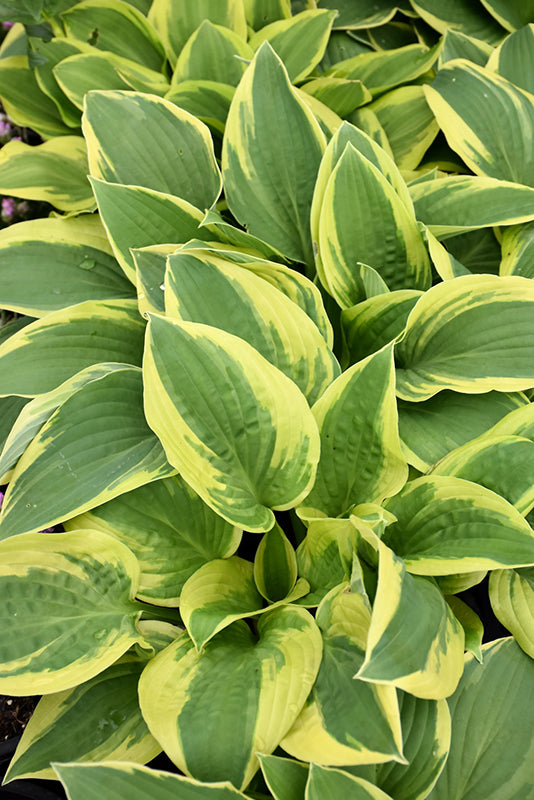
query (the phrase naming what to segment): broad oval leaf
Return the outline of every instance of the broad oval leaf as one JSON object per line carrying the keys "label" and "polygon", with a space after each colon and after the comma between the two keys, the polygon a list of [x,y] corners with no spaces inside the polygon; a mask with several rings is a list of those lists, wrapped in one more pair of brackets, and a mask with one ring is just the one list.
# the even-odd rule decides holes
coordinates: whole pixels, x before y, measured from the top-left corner
{"label": "broad oval leaf", "polygon": [[247,37],[247,22],[243,0],[197,0],[193,3],[182,4],[178,6],[171,0],[153,0],[148,17],[151,24],[155,27],[164,43],[168,58],[173,66],[187,41],[191,35],[206,18],[213,23],[230,29],[240,36],[245,41]]}
{"label": "broad oval leaf", "polygon": [[506,226],[529,221],[533,219],[534,188],[509,181],[494,178],[465,175],[454,175],[411,185],[410,189],[417,218],[426,224],[433,235],[443,237],[487,227],[501,225]]}
{"label": "broad oval leaf", "polygon": [[421,15],[424,21],[440,33],[444,33],[449,28],[460,31],[465,34],[492,43],[498,42],[505,34],[505,30],[497,23],[495,19],[478,6],[473,7],[471,0],[450,0],[445,4],[439,0],[410,0],[411,4],[417,13]]}
{"label": "broad oval leaf", "polygon": [[254,235],[258,235],[290,258],[313,266],[313,255],[309,224],[309,218],[313,191],[319,165],[325,146],[325,138],[315,118],[291,86],[285,68],[268,43],[263,43],[240,83],[230,107],[223,144],[222,165],[226,197],[232,214]]}
{"label": "broad oval leaf", "polygon": [[489,489],[461,478],[432,474],[410,481],[397,496],[387,501],[386,508],[398,519],[385,530],[384,540],[405,562],[411,573],[426,575],[443,575],[506,567],[534,565],[534,533],[528,523],[512,505]]}
{"label": "broad oval leaf", "polygon": [[0,346],[0,368],[3,372],[2,395],[15,394],[32,397],[51,391],[83,369],[102,362],[119,362],[132,365],[140,365],[142,356],[145,322],[139,316],[136,302],[132,300],[117,300],[113,301],[89,301],[54,312],[32,323],[11,337]]}
{"label": "broad oval leaf", "polygon": [[249,43],[253,50],[257,50],[264,41],[268,41],[270,45],[280,58],[286,67],[290,81],[295,84],[303,80],[318,64],[323,56],[325,50],[336,13],[328,9],[322,8],[302,11],[287,19],[279,20],[263,27],[250,38]]}
{"label": "broad oval leaf", "polygon": [[377,503],[399,491],[408,478],[408,469],[400,448],[394,385],[393,346],[389,345],[350,368],[335,381],[312,408],[321,435],[321,453],[314,485],[299,511],[300,516],[320,516],[335,517],[344,514],[353,505],[366,502]]}
{"label": "broad oval leaf", "polygon": [[247,269],[220,257],[188,251],[182,251],[168,257],[165,281],[165,313],[170,318],[207,324],[224,330],[247,341],[270,362],[295,382],[311,404],[322,394],[339,373],[339,365],[316,325],[297,305],[277,288],[254,272],[254,267]]}
{"label": "broad oval leaf", "polygon": [[40,530],[81,513],[136,487],[173,474],[174,470],[168,464],[160,442],[147,425],[142,408],[142,378],[140,369],[127,368],[114,371],[81,387],[66,400],[41,429],[17,464],[7,491],[0,518],[0,539],[21,533]]}
{"label": "broad oval leaf", "polygon": [[[530,405],[525,396],[519,393],[511,394],[495,391],[477,395],[469,395],[445,390],[423,402],[411,403],[402,400],[398,401],[399,429],[404,453],[408,462],[422,472],[427,472],[430,467],[454,449],[489,430],[495,424],[515,409]],[[513,435],[526,435],[512,431]]]}
{"label": "broad oval leaf", "polygon": [[[183,199],[142,187],[117,184],[91,178],[93,188],[102,220],[117,260],[132,283],[136,285],[136,272],[134,260],[131,250],[151,246],[176,242],[176,246],[199,235],[199,226],[203,218],[201,211]],[[219,238],[206,229],[202,235],[209,240]]]}
{"label": "broad oval leaf", "polygon": [[295,760],[272,755],[257,754],[265,781],[275,800],[304,800],[305,789],[310,765]]}
{"label": "broad oval leaf", "polygon": [[[88,149],[90,171],[93,177],[113,183],[141,186],[159,192],[181,198],[199,209],[209,208],[216,202],[221,189],[221,177],[215,158],[211,136],[207,127],[196,118],[163,98],[139,92],[93,91],[86,94],[83,127]],[[136,136],[132,138],[121,136],[124,126],[135,128]],[[152,153],[150,158],[141,157],[139,152]]]}
{"label": "broad oval leaf", "polygon": [[351,365],[375,353],[404,332],[409,314],[422,293],[415,290],[399,290],[369,298],[341,312],[341,321],[344,351],[344,357]]}
{"label": "broad oval leaf", "polygon": [[83,139],[79,136],[62,136],[34,146],[13,139],[2,147],[0,158],[0,190],[3,195],[11,195],[31,200],[46,202],[63,211],[72,212],[93,211],[95,206],[90,186],[87,179],[87,154]]}
{"label": "broad oval leaf", "polygon": [[534,363],[530,356],[534,340],[534,285],[531,280],[517,276],[501,277],[486,275],[469,275],[439,283],[422,296],[409,316],[405,334],[394,350],[400,367],[397,371],[397,395],[403,399],[417,402],[431,397],[444,388],[469,393],[482,393],[495,389],[499,391],[520,391],[534,386]]}
{"label": "broad oval leaf", "polygon": [[[298,715],[311,689],[320,665],[322,646],[320,633],[310,613],[293,606],[283,606],[259,617],[257,639],[245,623],[239,621],[219,633],[199,655],[185,633],[149,663],[141,677],[139,688],[141,708],[151,731],[164,747],[167,754],[182,771],[206,781],[229,779],[238,789],[247,785],[259,766],[256,752],[271,754]],[[211,743],[209,760],[205,756],[206,736]],[[206,703],[211,713],[205,713]]]}
{"label": "broad oval leaf", "polygon": [[449,751],[451,735],[451,724],[449,711],[446,700],[427,700],[418,698],[408,693],[398,691],[398,698],[403,736],[403,751],[408,764],[392,762],[377,765],[376,782],[379,787],[397,800],[424,800],[437,780],[445,764]]}
{"label": "broad oval leaf", "polygon": [[0,232],[0,303],[3,308],[40,318],[51,312],[89,300],[104,300],[135,297],[134,289],[121,270],[114,258],[103,228],[97,216],[81,216],[72,218],[53,218],[24,221],[6,228]]}
{"label": "broad oval leaf", "polygon": [[524,516],[534,507],[534,442],[527,438],[512,435],[490,437],[489,433],[457,449],[452,451],[432,469],[431,474],[455,476],[484,486],[507,500]]}
{"label": "broad oval leaf", "polygon": [[273,508],[282,510],[298,505],[309,491],[314,480],[320,445],[316,423],[304,397],[296,385],[268,362],[245,341],[218,329],[198,323],[172,321],[153,314],[149,322],[144,362],[145,390],[145,411],[148,421],[160,438],[170,460],[186,480],[209,505],[232,524],[257,532],[269,530],[274,524]]}
{"label": "broad oval leaf", "polygon": [[458,59],[448,63],[441,69],[430,87],[425,88],[426,97],[451,148],[457,152],[474,173],[534,187],[534,168],[531,157],[531,132],[534,121],[534,107],[531,95],[495,73],[462,59]]}
{"label": "broad oval leaf", "polygon": [[371,783],[341,770],[331,769],[312,763],[310,767],[310,771],[305,796],[306,800],[336,800],[340,797],[349,797],[353,800],[393,800],[390,796]]}
{"label": "broad oval leaf", "polygon": [[140,710],[137,691],[139,678],[146,662],[127,656],[92,679],[72,689],[44,696],[37,705],[18,745],[6,775],[6,781],[28,777],[53,779],[57,777],[50,763],[62,758],[79,762],[98,761],[148,762],[161,752],[161,748],[149,732]]}
{"label": "broad oval leaf", "polygon": [[[409,574],[402,560],[380,541],[378,585],[370,623],[365,661],[355,676],[363,680],[393,685],[420,698],[437,700],[445,698],[453,693],[462,674],[464,646],[464,633],[434,580]],[[408,628],[411,632],[409,646],[398,649],[399,638]]]}
{"label": "broad oval leaf", "polygon": [[35,398],[27,403],[13,422],[11,428],[0,452],[0,482],[5,474],[14,467],[18,459],[24,452],[27,446],[56,409],[78,389],[87,383],[100,378],[117,369],[124,369],[124,365],[119,363],[100,363],[82,370],[66,381],[56,389]]}
{"label": "broad oval leaf", "polygon": [[[467,656],[463,675],[456,691],[448,701],[452,720],[451,749],[444,769],[428,800],[477,800],[483,796],[486,800],[501,800],[505,797],[527,798],[532,793],[532,766],[534,746],[530,732],[534,707],[532,689],[534,678],[534,664],[532,659],[525,655],[514,641],[510,637],[483,646],[483,663],[479,664],[473,656]],[[499,687],[500,702],[495,702],[495,686]]]}
{"label": "broad oval leaf", "polygon": [[5,601],[2,607],[2,629],[0,687],[3,693],[10,695],[46,694],[64,691],[94,677],[110,666],[141,637],[134,626],[141,613],[133,601],[139,578],[139,568],[134,555],[126,547],[100,532],[84,531],[55,534],[25,534],[0,542],[0,583]]}
{"label": "broad oval leaf", "polygon": [[138,593],[140,599],[162,606],[178,606],[184,583],[204,564],[214,559],[225,559],[234,554],[241,540],[241,531],[228,523],[207,506],[179,475],[146,484],[99,505],[89,511],[66,522],[66,530],[85,528],[100,530],[122,542],[132,550],[138,559],[141,570]]}
{"label": "broad oval leaf", "polygon": [[512,634],[519,645],[530,657],[534,659],[534,567],[512,570],[496,570],[491,573],[489,583],[489,594],[492,607],[496,617]]}
{"label": "broad oval leaf", "polygon": [[246,42],[235,32],[225,27],[213,24],[207,17],[192,34],[183,48],[177,61],[172,80],[172,85],[179,88],[180,84],[189,80],[215,81],[232,86],[237,86],[246,68],[246,62],[252,60],[254,52],[250,44]]}
{"label": "broad oval leaf", "polygon": [[319,607],[316,620],[323,634],[323,659],[311,694],[301,714],[282,742],[283,749],[293,756],[305,761],[317,761],[332,766],[367,764],[393,760],[403,762],[401,729],[395,689],[389,686],[381,686],[354,679],[354,674],[364,661],[370,612],[362,595],[349,593],[347,585],[343,584],[330,591]]}
{"label": "broad oval leaf", "polygon": [[67,33],[77,40],[88,41],[95,47],[104,51],[110,51],[124,57],[132,59],[154,70],[162,70],[165,56],[162,44],[156,33],[145,17],[133,4],[117,0],[83,0],[67,10],[60,16]]}
{"label": "broad oval leaf", "polygon": [[368,294],[357,269],[361,263],[376,270],[389,289],[427,289],[430,283],[430,262],[413,213],[402,201],[392,186],[375,166],[349,142],[333,171],[325,190],[319,220],[319,250],[327,287],[342,308],[347,308],[366,298]]}
{"label": "broad oval leaf", "polygon": [[105,796],[107,800],[123,800],[127,797],[131,800],[145,800],[149,797],[153,800],[226,800],[247,800],[246,796],[237,790],[227,781],[211,784],[204,783],[175,774],[137,765],[113,762],[108,764],[55,763],[53,766],[63,785],[67,789],[71,800],[92,800],[99,796]]}

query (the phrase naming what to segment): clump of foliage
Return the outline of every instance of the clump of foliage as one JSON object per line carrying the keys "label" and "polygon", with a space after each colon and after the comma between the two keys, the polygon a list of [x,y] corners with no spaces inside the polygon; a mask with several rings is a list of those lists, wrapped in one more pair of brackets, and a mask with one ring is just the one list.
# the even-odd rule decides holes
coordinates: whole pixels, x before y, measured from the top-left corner
{"label": "clump of foliage", "polygon": [[[57,214],[12,225],[0,233],[0,306],[22,316],[1,330],[0,481],[8,484],[0,520],[0,691],[13,695],[43,693],[6,776],[60,778],[72,798],[214,798],[456,800],[528,798],[534,785],[530,738],[534,673],[534,403],[534,168],[531,154],[534,125],[534,8],[524,1],[294,2],[287,0],[24,0],[2,0],[0,11],[16,23],[0,48],[0,96],[11,118],[43,136],[42,145],[9,142],[0,154],[0,192],[53,204]],[[511,636],[482,646],[483,622],[457,595],[489,574],[490,603]],[[163,749],[183,776],[143,767]],[[41,533],[61,523],[65,532]]]}

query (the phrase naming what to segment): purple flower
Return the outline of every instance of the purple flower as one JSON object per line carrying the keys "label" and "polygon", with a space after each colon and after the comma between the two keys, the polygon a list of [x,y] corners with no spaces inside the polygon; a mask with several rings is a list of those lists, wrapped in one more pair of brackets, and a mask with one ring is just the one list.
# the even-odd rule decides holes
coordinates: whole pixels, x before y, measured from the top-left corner
{"label": "purple flower", "polygon": [[16,211],[16,207],[15,200],[10,197],[3,197],[1,201],[1,207],[0,216],[3,222],[7,223],[11,222],[14,216]]}
{"label": "purple flower", "polygon": [[9,21],[5,21],[3,22],[2,23],[2,28],[6,31],[13,27],[14,23]]}
{"label": "purple flower", "polygon": [[0,491],[0,507],[1,509],[4,497],[4,493]]}
{"label": "purple flower", "polygon": [[4,138],[9,136],[12,130],[10,123],[6,120],[0,119],[0,138]]}

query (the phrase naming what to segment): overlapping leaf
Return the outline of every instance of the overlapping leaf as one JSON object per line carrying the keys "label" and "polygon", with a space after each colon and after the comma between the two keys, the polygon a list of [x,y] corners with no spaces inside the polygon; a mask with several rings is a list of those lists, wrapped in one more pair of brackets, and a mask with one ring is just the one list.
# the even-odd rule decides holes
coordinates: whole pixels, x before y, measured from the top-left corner
{"label": "overlapping leaf", "polygon": [[151,315],[144,361],[145,411],[148,421],[160,438],[170,461],[205,501],[228,521],[252,531],[267,531],[275,524],[272,508],[282,509],[296,506],[309,491],[314,481],[320,446],[316,423],[303,395],[294,383],[266,361],[251,345],[239,338],[213,327],[197,323],[171,321],[157,315]]}

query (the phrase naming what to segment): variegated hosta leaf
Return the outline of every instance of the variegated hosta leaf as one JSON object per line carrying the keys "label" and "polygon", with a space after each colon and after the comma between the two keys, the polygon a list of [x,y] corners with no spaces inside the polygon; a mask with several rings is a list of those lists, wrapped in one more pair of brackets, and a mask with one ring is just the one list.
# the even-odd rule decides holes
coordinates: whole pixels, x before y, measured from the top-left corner
{"label": "variegated hosta leaf", "polygon": [[20,740],[6,775],[6,781],[28,777],[55,779],[56,775],[50,764],[58,760],[87,761],[128,761],[146,763],[161,752],[161,748],[149,732],[140,710],[137,690],[140,674],[146,662],[126,656],[97,676],[73,689],[44,696],[39,702]]}
{"label": "variegated hosta leaf", "polygon": [[56,389],[35,398],[26,404],[14,422],[6,439],[3,448],[0,452],[0,480],[16,463],[43,424],[47,421],[53,412],[78,389],[88,383],[118,369],[124,369],[124,365],[117,363],[100,363],[82,370],[66,381]]}
{"label": "variegated hosta leaf", "polygon": [[94,31],[97,30],[95,46],[104,51],[110,51],[138,62],[145,66],[158,71],[162,69],[165,56],[162,44],[152,26],[148,24],[145,16],[132,3],[126,3],[121,0],[85,0],[62,13],[61,19],[67,33],[74,38],[86,42],[95,37]]}
{"label": "variegated hosta leaf", "polygon": [[[499,47],[494,50],[486,65],[489,70],[495,70],[498,74],[518,87],[532,94],[534,93],[534,81],[532,74],[534,67],[534,25],[526,24],[518,30],[505,38]],[[532,15],[528,22],[532,22],[534,18],[534,5]]]}
{"label": "variegated hosta leaf", "polygon": [[272,755],[265,755],[257,753],[264,779],[275,800],[302,800],[305,796],[305,790],[309,769],[309,765],[296,760]]}
{"label": "variegated hosta leaf", "polygon": [[228,523],[208,507],[194,491],[178,475],[141,486],[68,521],[64,526],[68,529],[90,528],[103,531],[127,545],[139,560],[141,572],[138,594],[140,599],[162,606],[175,606],[179,604],[182,588],[187,579],[202,565],[214,559],[227,558],[235,553],[241,539],[241,531]]}
{"label": "variegated hosta leaf", "polygon": [[519,645],[530,657],[534,659],[534,567],[522,568],[524,569],[496,570],[490,574],[489,594],[493,610],[498,619],[512,634]]}
{"label": "variegated hosta leaf", "polygon": [[395,0],[382,0],[378,3],[374,0],[361,0],[356,4],[352,3],[351,0],[325,0],[321,5],[338,9],[339,13],[335,21],[335,28],[350,29],[372,28],[376,26],[384,25],[395,15],[396,9],[396,5]]}
{"label": "variegated hosta leaf", "polygon": [[222,165],[226,197],[232,213],[253,235],[258,235],[290,258],[313,266],[313,255],[309,224],[310,207],[318,168],[325,146],[325,138],[316,119],[292,87],[283,64],[268,43],[263,43],[237,89],[229,112],[223,144]]}
{"label": "variegated hosta leaf", "polygon": [[147,312],[163,313],[165,309],[164,285],[167,256],[178,248],[173,244],[160,244],[131,250],[131,255],[135,264],[138,304],[140,313],[146,317]]}
{"label": "variegated hosta leaf", "polygon": [[400,398],[416,402],[427,399],[442,389],[452,389],[468,393],[483,393],[495,389],[499,391],[520,391],[534,386],[534,364],[531,353],[534,342],[534,284],[528,279],[515,276],[503,277],[484,275],[469,275],[443,282],[433,287],[422,296],[409,316],[405,334],[395,348],[397,363],[397,393]]}
{"label": "variegated hosta leaf", "polygon": [[100,532],[86,531],[55,534],[26,534],[0,542],[0,585],[4,600],[1,612],[2,639],[0,646],[0,690],[7,695],[47,694],[64,691],[96,676],[112,664],[136,642],[141,639],[134,625],[141,612],[133,601],[139,578],[139,567],[133,554],[125,546]]}
{"label": "variegated hosta leaf", "polygon": [[379,787],[397,800],[424,800],[437,780],[445,764],[450,747],[451,725],[447,702],[442,699],[437,701],[421,699],[407,693],[398,691],[398,698],[403,739],[403,751],[408,764],[401,764],[394,761],[377,765],[376,782]]}
{"label": "variegated hosta leaf", "polygon": [[[217,633],[230,625],[234,621],[258,615],[273,609],[274,605],[263,608],[263,598],[256,585],[253,565],[248,561],[234,556],[230,558],[214,560],[201,566],[184,584],[180,599],[180,613],[189,634],[199,652],[203,650],[205,646]],[[275,604],[289,604],[307,593],[309,586],[305,580],[300,580],[291,590]]]}
{"label": "variegated hosta leaf", "polygon": [[31,60],[33,70],[38,84],[44,93],[53,100],[57,107],[60,115],[66,125],[79,129],[81,121],[80,111],[63,92],[54,75],[54,69],[59,62],[73,55],[90,52],[94,49],[86,42],[82,42],[70,39],[63,36],[56,36],[46,41],[35,36],[28,38],[28,54]]}
{"label": "variegated hosta leaf", "polygon": [[223,135],[229,110],[235,91],[234,86],[216,81],[198,80],[190,80],[171,85],[165,96],[169,101],[182,108],[195,116],[201,121],[208,126],[214,136],[219,137]]}
{"label": "variegated hosta leaf", "polygon": [[145,800],[149,797],[153,800],[169,800],[179,798],[183,800],[247,800],[246,796],[234,788],[226,781],[214,784],[207,784],[175,774],[137,765],[120,762],[84,764],[80,763],[54,763],[54,769],[72,800],[92,800],[96,797],[105,796],[107,800],[123,800],[127,797],[131,800]]}
{"label": "variegated hosta leaf", "polygon": [[[176,246],[198,236],[203,215],[198,209],[183,199],[141,187],[110,183],[92,178],[91,182],[102,220],[117,260],[131,282],[136,285],[136,268],[131,250],[151,246],[176,242]],[[203,234],[206,239],[211,240],[218,237],[206,230]]]}
{"label": "variegated hosta leaf", "polygon": [[489,12],[506,30],[513,31],[524,26],[533,20],[534,12],[534,5],[533,0],[481,0],[482,3]]}
{"label": "variegated hosta leaf", "polygon": [[524,516],[534,507],[534,441],[520,436],[496,436],[491,438],[488,433],[466,444],[450,453],[432,469],[431,474],[455,476],[482,485],[505,498],[509,502]]}
{"label": "variegated hosta leaf", "polygon": [[303,517],[325,516],[334,517],[342,515],[353,505],[364,502],[377,503],[399,491],[408,478],[408,468],[401,452],[398,433],[394,383],[393,348],[392,343],[347,370],[332,384],[312,408],[321,435],[321,455],[313,488],[302,504],[299,515]]}
{"label": "variegated hosta leaf", "polygon": [[[90,171],[93,177],[112,183],[140,186],[179,198],[202,210],[214,204],[221,190],[221,176],[216,163],[211,136],[206,126],[193,116],[163,98],[144,93],[113,91],[93,91],[86,94],[83,127],[88,149]],[[121,134],[125,126],[136,130],[135,137],[125,137]],[[151,152],[150,159],[140,155]]]}
{"label": "variegated hosta leaf", "polygon": [[[7,396],[0,399],[0,448],[2,448],[2,452],[8,437],[20,414],[24,407],[29,401],[28,399],[16,396]],[[5,469],[0,475],[0,483],[4,484],[8,482]]]}
{"label": "variegated hosta leaf", "polygon": [[253,565],[248,561],[233,555],[230,559],[220,559],[211,561],[198,569],[186,582],[181,593],[180,612],[188,632],[198,651],[203,651],[206,643],[216,634],[236,620],[260,610],[263,606],[263,600],[254,583]]}
{"label": "variegated hosta leaf", "polygon": [[[278,289],[302,309],[318,328],[329,347],[333,347],[333,329],[325,309],[321,293],[314,283],[294,269],[249,253],[255,238],[227,225],[217,223],[206,225],[210,232],[213,228],[221,238],[237,240],[232,244],[203,243],[203,249],[208,248],[211,255],[227,259],[249,270]],[[194,241],[182,246],[181,251],[196,251],[200,245],[190,248]],[[207,216],[208,223],[214,216],[211,211]],[[200,250],[197,254],[202,257],[207,254]],[[205,230],[203,222],[201,233]],[[259,242],[259,246],[263,247],[263,243]]]}
{"label": "variegated hosta leaf", "polygon": [[[409,574],[402,560],[383,544],[378,542],[380,554],[378,585],[369,628],[365,661],[357,673],[358,678],[375,683],[391,684],[420,698],[440,700],[453,693],[463,672],[464,632],[433,579]],[[407,647],[399,648],[398,642],[406,630],[411,630]]]}
{"label": "variegated hosta leaf", "polygon": [[411,185],[410,190],[417,218],[427,225],[431,233],[439,237],[443,237],[486,227],[501,225],[507,226],[525,222],[533,219],[534,188],[516,183],[491,177],[482,177],[467,175],[454,175]]}
{"label": "variegated hosta leaf", "polygon": [[530,403],[525,403],[503,416],[488,430],[483,434],[483,438],[490,440],[497,436],[513,436],[524,437],[534,442],[534,404]]}
{"label": "variegated hosta leaf", "polygon": [[[182,771],[206,781],[229,779],[237,788],[246,786],[258,768],[256,752],[269,754],[275,749],[298,715],[311,689],[320,665],[322,646],[320,633],[310,613],[294,606],[283,606],[261,616],[258,621],[258,637],[254,636],[246,623],[239,621],[219,633],[199,655],[186,633],[149,663],[141,677],[139,688],[141,708],[150,730],[169,756]],[[205,742],[210,741],[210,758],[206,758]]]}
{"label": "variegated hosta leaf", "polygon": [[484,67],[494,50],[492,45],[482,40],[465,34],[453,28],[447,28],[442,37],[442,45],[438,62],[440,70],[447,62],[461,58]]}
{"label": "variegated hosta leaf", "polygon": [[[456,617],[464,629],[465,641],[465,651],[473,654],[478,661],[482,663],[482,656],[481,649],[484,633],[483,623],[477,614],[465,603],[459,598],[454,595],[446,597],[447,602],[452,609]],[[441,583],[439,587],[443,590]]]}
{"label": "variegated hosta leaf", "polygon": [[385,294],[371,297],[352,307],[341,312],[341,321],[345,359],[349,364],[353,364],[369,356],[384,347],[404,331],[409,314],[422,293],[415,290],[399,290]]}
{"label": "variegated hosta leaf", "polygon": [[316,98],[327,106],[342,118],[346,117],[359,106],[368,102],[373,98],[361,81],[330,77],[321,77],[310,80],[302,86],[302,90]]}
{"label": "variegated hosta leaf", "polygon": [[[507,797],[526,798],[532,793],[532,766],[534,755],[534,744],[531,733],[534,704],[532,689],[534,678],[534,661],[523,653],[513,639],[507,638],[483,646],[483,663],[479,664],[473,656],[467,656],[463,675],[456,691],[448,701],[452,720],[451,748],[443,771],[428,800],[502,800]],[[499,687],[499,698],[496,702],[496,687]]]}
{"label": "variegated hosta leaf", "polygon": [[297,83],[303,80],[318,64],[323,56],[334,20],[337,12],[322,8],[302,11],[287,19],[276,21],[262,28],[250,38],[249,43],[253,50],[257,50],[264,41],[268,41],[271,46],[285,65],[291,83]]}
{"label": "variegated hosta leaf", "polygon": [[245,71],[247,62],[252,60],[254,52],[250,44],[235,32],[225,27],[213,24],[207,17],[192,34],[181,51],[173,74],[172,85],[178,87],[183,82],[189,80],[205,80],[216,81],[233,86],[237,86]]}
{"label": "variegated hosta leaf", "polygon": [[502,259],[499,271],[501,275],[518,275],[530,278],[534,278],[534,222],[530,222],[521,225],[505,228],[502,234]]}
{"label": "variegated hosta leaf", "polygon": [[356,531],[351,521],[347,519],[317,519],[310,522],[306,535],[297,550],[298,574],[310,583],[310,592],[302,601],[304,605],[309,606],[318,605],[330,590],[349,579],[351,573],[353,554],[356,544]]}
{"label": "variegated hosta leaf", "polygon": [[400,85],[414,80],[428,71],[437,59],[438,51],[437,47],[429,48],[421,44],[412,44],[397,48],[363,53],[335,64],[329,72],[339,77],[361,80],[373,96]]}
{"label": "variegated hosta leaf", "polygon": [[134,367],[114,371],[79,388],[53,414],[27,448],[18,462],[7,491],[0,518],[0,539],[26,532],[41,530],[101,504],[123,493],[154,480],[172,475],[174,471],[167,462],[160,442],[147,425],[142,408],[143,385],[141,371]]}
{"label": "variegated hosta leaf", "polygon": [[12,336],[0,346],[0,368],[3,376],[1,390],[3,395],[14,394],[31,397],[47,393],[85,368],[103,362],[121,362],[125,364],[140,365],[142,357],[145,322],[139,316],[136,302],[132,300],[115,300],[111,301],[89,301],[54,312],[32,323]]}
{"label": "variegated hosta leaf", "polygon": [[78,136],[62,136],[39,145],[31,146],[19,141],[11,141],[2,147],[0,158],[0,190],[2,194],[33,200],[46,202],[63,211],[73,212],[90,211],[94,210],[94,199],[87,178],[87,154],[83,139]]}
{"label": "variegated hosta leaf", "polygon": [[424,21],[440,33],[445,33],[448,28],[458,30],[467,35],[492,43],[498,42],[506,33],[500,26],[493,17],[483,11],[478,4],[475,8],[470,0],[454,0],[445,4],[439,0],[410,0],[411,5]]}
{"label": "variegated hosta leaf", "polygon": [[426,575],[442,575],[505,567],[534,565],[534,532],[516,509],[500,496],[478,484],[455,477],[432,475],[411,480],[397,496],[387,501],[386,508],[398,519],[385,530],[384,540],[405,562],[411,573]]}
{"label": "variegated hosta leaf", "polygon": [[114,258],[99,217],[86,215],[72,218],[51,218],[27,221],[11,225],[0,232],[0,304],[2,308],[36,317],[40,317],[57,310],[89,300],[104,300],[135,297],[134,290],[123,274]]}
{"label": "variegated hosta leaf", "polygon": [[534,168],[531,157],[531,132],[534,121],[534,108],[531,95],[498,75],[462,59],[458,59],[449,63],[441,69],[431,86],[425,88],[427,99],[451,148],[457,152],[474,173],[534,187]]}
{"label": "variegated hosta leaf", "polygon": [[[408,462],[422,472],[425,472],[449,452],[485,432],[506,415],[515,409],[530,406],[525,396],[521,394],[507,394],[498,390],[478,395],[468,395],[445,390],[423,402],[411,403],[398,400],[399,429],[404,452]],[[513,435],[524,435],[523,433],[512,431]]]}
{"label": "variegated hosta leaf", "polygon": [[50,138],[61,136],[72,135],[72,129],[65,124],[54,101],[43,92],[38,84],[33,70],[29,69],[28,58],[25,54],[8,56],[0,59],[0,95],[4,108],[10,119],[20,126],[29,126],[43,137]]}
{"label": "variegated hosta leaf", "polygon": [[349,797],[353,800],[393,800],[390,796],[371,783],[341,770],[327,768],[312,762],[306,789],[306,800],[337,800],[341,797]]}
{"label": "variegated hosta leaf", "polygon": [[250,28],[255,31],[259,30],[264,26],[279,19],[283,19],[290,18],[292,10],[291,5],[291,0],[244,0],[244,4],[247,23]]}
{"label": "variegated hosta leaf", "polygon": [[[201,228],[206,228],[214,232],[218,237],[218,241],[223,242],[223,247],[230,245],[230,249],[239,250],[259,258],[272,259],[277,262],[287,263],[288,259],[277,249],[263,240],[236,226],[227,220],[213,208],[206,211],[201,224]],[[207,238],[202,236],[204,240]]]}
{"label": "variegated hosta leaf", "polygon": [[295,551],[280,525],[276,524],[270,531],[264,534],[255,554],[254,565],[254,579],[257,589],[264,598],[273,604],[284,599],[292,592],[297,580],[298,571]]}
{"label": "variegated hosta leaf", "polygon": [[319,761],[323,764],[336,765],[377,763],[392,760],[404,763],[400,722],[395,689],[390,686],[381,686],[354,679],[354,674],[363,663],[370,619],[370,612],[362,595],[350,593],[345,583],[329,592],[320,605],[317,614],[317,622],[323,634],[323,657],[316,682],[303,710],[281,745],[289,754],[304,761]]}
{"label": "variegated hosta leaf", "polygon": [[163,74],[109,51],[95,51],[94,47],[89,46],[87,51],[64,58],[53,68],[53,76],[55,81],[74,106],[78,109],[78,118],[82,117],[79,112],[83,111],[85,94],[93,90],[112,90],[143,91],[159,95],[165,94],[169,88],[169,81]]}
{"label": "variegated hosta leaf", "polygon": [[343,154],[346,146],[349,142],[369,161],[377,168],[393,187],[408,209],[412,209],[412,203],[409,191],[396,165],[388,153],[370,136],[363,131],[348,122],[344,121],[329,142],[321,161],[315,186],[310,214],[310,222],[312,237],[314,245],[315,263],[318,275],[324,286],[328,289],[327,276],[323,267],[319,247],[319,230],[322,205],[327,185],[333,171]]}
{"label": "variegated hosta leaf", "polygon": [[418,85],[412,85],[395,89],[383,95],[369,106],[376,115],[388,138],[399,169],[408,170],[416,169],[427,150],[435,138],[439,130],[433,114],[425,99],[423,87]]}
{"label": "variegated hosta leaf", "polygon": [[269,530],[275,524],[272,509],[287,509],[297,506],[309,491],[314,481],[320,446],[319,434],[312,413],[298,387],[243,340],[213,327],[196,323],[171,321],[157,315],[151,315],[144,358],[145,412],[150,425],[160,438],[170,461],[201,497],[218,513],[233,524],[257,532]]}
{"label": "variegated hosta leaf", "polygon": [[247,25],[243,0],[197,0],[193,3],[178,6],[171,0],[153,0],[148,17],[151,24],[155,27],[164,43],[168,58],[174,66],[180,53],[190,36],[206,18],[211,22],[230,29],[246,41],[247,35]]}
{"label": "variegated hosta leaf", "polygon": [[317,121],[322,132],[328,141],[335,133],[342,124],[342,119],[330,108],[314,96],[306,92],[300,88],[295,88],[296,95],[304,104],[313,115]]}
{"label": "variegated hosta leaf", "polygon": [[322,201],[319,223],[319,250],[328,289],[342,308],[347,308],[366,298],[367,294],[357,269],[361,263],[376,270],[389,289],[426,289],[430,283],[430,262],[414,216],[379,170],[349,142],[328,180]]}
{"label": "variegated hosta leaf", "polygon": [[168,257],[165,281],[165,311],[167,316],[173,319],[202,323],[222,329],[249,342],[259,353],[296,383],[310,404],[316,401],[339,373],[339,365],[315,324],[301,309],[277,288],[249,269],[244,268],[226,259],[210,255],[208,250],[197,256],[194,251],[182,251]]}

